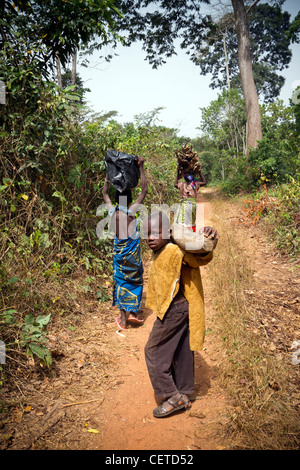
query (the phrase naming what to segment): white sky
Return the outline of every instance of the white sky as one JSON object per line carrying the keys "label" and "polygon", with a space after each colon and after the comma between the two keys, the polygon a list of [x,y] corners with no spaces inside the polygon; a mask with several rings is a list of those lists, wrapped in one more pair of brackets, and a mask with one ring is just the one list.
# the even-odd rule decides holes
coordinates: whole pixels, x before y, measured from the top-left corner
{"label": "white sky", "polygon": [[[95,112],[106,112],[114,110],[118,112],[117,121],[121,123],[132,122],[135,115],[149,112],[158,107],[166,108],[160,112],[158,124],[179,129],[178,134],[188,137],[193,138],[200,134],[199,128],[201,117],[200,108],[208,106],[212,100],[216,99],[220,90],[214,90],[209,87],[210,81],[210,75],[200,76],[200,68],[194,65],[184,51],[178,49],[177,55],[167,60],[167,63],[155,70],[145,60],[145,53],[142,49],[141,44],[137,43],[128,48],[119,47],[118,56],[113,58],[110,63],[102,62],[94,55],[91,59],[89,68],[79,67],[78,72],[85,86],[92,91],[86,94],[89,107]],[[292,45],[293,57],[288,69],[281,72],[286,78],[280,97],[288,106],[294,88],[300,84],[300,44]],[[281,9],[291,12],[291,20],[295,17],[300,7],[299,0],[287,0]]]}

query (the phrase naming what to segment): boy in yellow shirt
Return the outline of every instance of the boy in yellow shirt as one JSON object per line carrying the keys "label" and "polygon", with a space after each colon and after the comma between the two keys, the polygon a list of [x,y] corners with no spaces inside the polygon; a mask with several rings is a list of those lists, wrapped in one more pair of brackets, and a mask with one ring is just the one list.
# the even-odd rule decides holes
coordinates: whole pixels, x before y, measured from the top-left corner
{"label": "boy in yellow shirt", "polygon": [[[154,417],[159,418],[167,416],[180,409],[190,407],[191,403],[187,395],[192,395],[194,388],[194,351],[202,348],[205,330],[203,292],[199,266],[205,265],[212,260],[213,252],[198,254],[188,253],[170,241],[170,223],[168,218],[163,212],[157,212],[149,217],[144,225],[144,233],[148,246],[153,252],[149,273],[146,307],[156,312],[157,317],[145,348],[145,357],[149,375],[156,396],[166,401],[153,410]],[[218,238],[217,231],[209,227],[204,227],[204,236]]]}

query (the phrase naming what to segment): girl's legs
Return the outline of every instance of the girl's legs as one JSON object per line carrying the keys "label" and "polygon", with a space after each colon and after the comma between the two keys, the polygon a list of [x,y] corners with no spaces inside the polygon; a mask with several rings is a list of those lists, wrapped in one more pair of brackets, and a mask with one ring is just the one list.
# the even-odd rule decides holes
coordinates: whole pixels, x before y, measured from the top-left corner
{"label": "girl's legs", "polygon": [[126,312],[125,310],[121,309],[120,310],[120,317],[117,318],[117,322],[120,326],[121,328],[125,329],[127,328],[127,324],[128,318],[130,312]]}
{"label": "girl's legs", "polygon": [[125,311],[124,309],[120,309],[120,316],[115,320],[117,320],[117,324],[123,329],[126,329],[127,327],[128,322],[129,322],[136,325],[142,325],[144,322],[144,320],[138,318],[137,314],[129,311]]}

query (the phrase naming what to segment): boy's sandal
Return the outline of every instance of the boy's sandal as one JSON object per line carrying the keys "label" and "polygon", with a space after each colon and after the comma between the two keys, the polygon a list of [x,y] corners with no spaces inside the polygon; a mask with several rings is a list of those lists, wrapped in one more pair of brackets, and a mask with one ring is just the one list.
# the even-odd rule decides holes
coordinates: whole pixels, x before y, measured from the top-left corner
{"label": "boy's sandal", "polygon": [[[186,405],[182,398],[182,396],[181,395],[179,399],[177,398],[171,397],[156,408],[153,411],[153,416],[157,418],[161,418],[167,416],[176,411],[186,407]],[[173,407],[170,410],[166,409],[165,406],[167,403]]]}
{"label": "boy's sandal", "polygon": [[191,408],[192,404],[187,395],[186,394],[182,394],[181,396],[183,401],[185,405],[186,410],[187,409]]}

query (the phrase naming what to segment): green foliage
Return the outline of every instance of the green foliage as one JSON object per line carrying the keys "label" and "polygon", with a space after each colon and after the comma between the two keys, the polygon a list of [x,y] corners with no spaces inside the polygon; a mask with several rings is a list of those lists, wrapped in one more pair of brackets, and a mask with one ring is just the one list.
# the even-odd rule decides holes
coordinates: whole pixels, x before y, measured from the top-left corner
{"label": "green foliage", "polygon": [[217,148],[227,150],[234,150],[234,152],[239,153],[244,151],[245,141],[246,118],[245,105],[244,101],[240,94],[237,90],[224,91],[218,95],[217,100],[213,100],[207,108],[201,108],[202,114],[201,130],[205,132],[208,137],[214,143],[214,147]]}
{"label": "green foliage", "polygon": [[286,181],[287,176],[294,174],[297,167],[297,160],[291,152],[286,141],[275,142],[273,138],[263,137],[262,141],[261,141],[257,150],[251,152],[249,162],[251,165],[252,178],[258,181],[261,179],[261,181],[270,183]]}
{"label": "green foliage", "polygon": [[[54,66],[56,54],[60,59],[61,63],[65,65],[75,49],[81,46],[86,48],[97,38],[98,48],[109,43],[115,45],[120,39],[114,31],[114,24],[116,20],[121,18],[121,14],[115,5],[113,0],[91,0],[87,1],[81,0],[37,0],[29,2],[25,0],[6,0],[1,7],[0,43],[6,68],[23,64],[34,73],[36,69],[40,70],[44,77],[48,77],[50,68]],[[18,55],[19,61],[15,62]]]}
{"label": "green foliage", "polygon": [[102,287],[101,286],[96,294],[96,296],[97,298],[100,303],[105,302],[110,300],[110,297],[106,288]]}
{"label": "green foliage", "polygon": [[265,104],[261,107],[263,136],[257,148],[250,151],[247,159],[245,153],[245,125],[246,121],[243,101],[236,89],[229,92],[224,90],[207,108],[202,108],[202,117],[201,130],[205,132],[198,145],[203,149],[202,153],[207,180],[212,183],[220,185],[226,194],[233,195],[243,191],[252,191],[259,188],[263,183],[268,185],[287,182],[290,176],[294,177],[299,167],[300,159],[300,139],[297,130],[297,117],[298,103],[286,108],[281,100],[277,100],[273,103]]}
{"label": "green foliage", "polygon": [[46,346],[47,340],[45,336],[45,328],[48,324],[50,320],[51,314],[43,316],[39,315],[40,316],[35,317],[31,314],[26,314],[24,321],[20,326],[21,327],[20,342],[21,347],[26,349],[27,355],[32,356],[36,356],[49,367],[52,363],[52,360],[50,351]]}
{"label": "green foliage", "polygon": [[300,225],[300,214],[299,210],[300,204],[300,173],[296,173],[295,177],[290,177],[287,183],[281,185],[273,189],[273,194],[274,202],[270,205],[266,219],[266,223],[270,230],[273,238],[277,246],[281,252],[294,256],[299,256],[300,252],[300,237],[299,233]]}
{"label": "green foliage", "polygon": [[225,179],[220,182],[220,186],[222,190],[225,194],[229,196],[233,196],[241,192],[246,192],[251,191],[255,188],[255,184],[249,177],[247,172],[248,170],[248,165],[246,159],[242,156],[238,156],[233,162],[232,160],[228,163],[230,164],[229,173],[227,173]]}
{"label": "green foliage", "polygon": [[214,183],[221,183],[225,191],[230,193],[244,187],[246,183],[245,169],[246,165],[246,161],[244,156],[246,136],[246,118],[244,101],[237,90],[225,91],[219,94],[217,99],[212,101],[208,107],[201,109],[202,113],[202,120],[200,129],[205,133],[202,139],[202,143],[204,150],[202,154],[204,161],[204,169],[207,180]]}
{"label": "green foliage", "polygon": [[300,88],[299,86],[294,90],[293,95],[291,102],[292,111],[295,117],[295,122],[296,130],[300,135]]}
{"label": "green foliage", "polygon": [[264,136],[257,149],[250,152],[249,157],[249,163],[251,166],[251,177],[257,184],[260,180],[269,184],[287,181],[290,176],[295,176],[300,162],[300,141],[298,133],[296,131],[295,121],[292,107],[284,107],[282,101],[278,100],[276,102],[262,107],[262,118],[263,132]]}
{"label": "green foliage", "polygon": [[[19,347],[24,350],[27,357],[37,357],[43,365],[50,366],[52,363],[51,354],[47,346],[47,333],[46,328],[50,320],[51,314],[34,316],[33,314],[27,314],[23,320],[22,316],[15,309],[3,310],[0,314],[0,332],[4,327],[6,331],[1,337],[6,340],[6,348],[8,352],[13,348]],[[15,277],[14,283],[19,280]]]}
{"label": "green foliage", "polygon": [[[84,97],[85,93],[92,91],[88,88],[85,88],[84,85],[83,81],[80,76],[76,72],[75,81],[75,85],[72,84],[72,74],[71,70],[67,69],[66,69],[62,75],[62,88],[65,89],[69,88],[72,92],[76,92],[76,93],[81,104],[85,103]],[[74,95],[69,99],[74,100]]]}
{"label": "green foliage", "polygon": [[119,0],[118,5],[124,16],[115,26],[120,33],[126,32],[126,44],[130,45],[134,40],[142,41],[147,60],[155,68],[165,63],[165,59],[170,57],[176,53],[175,41],[178,40],[181,47],[187,49],[192,58],[197,56],[201,45],[206,36],[207,27],[211,19],[209,15],[202,14],[202,4],[207,4],[210,0],[201,0],[197,2],[193,2],[186,0],[167,2],[163,0]]}
{"label": "green foliage", "polygon": [[299,43],[300,39],[300,12],[298,12],[296,16],[290,26],[288,33],[288,38],[293,42]]}

